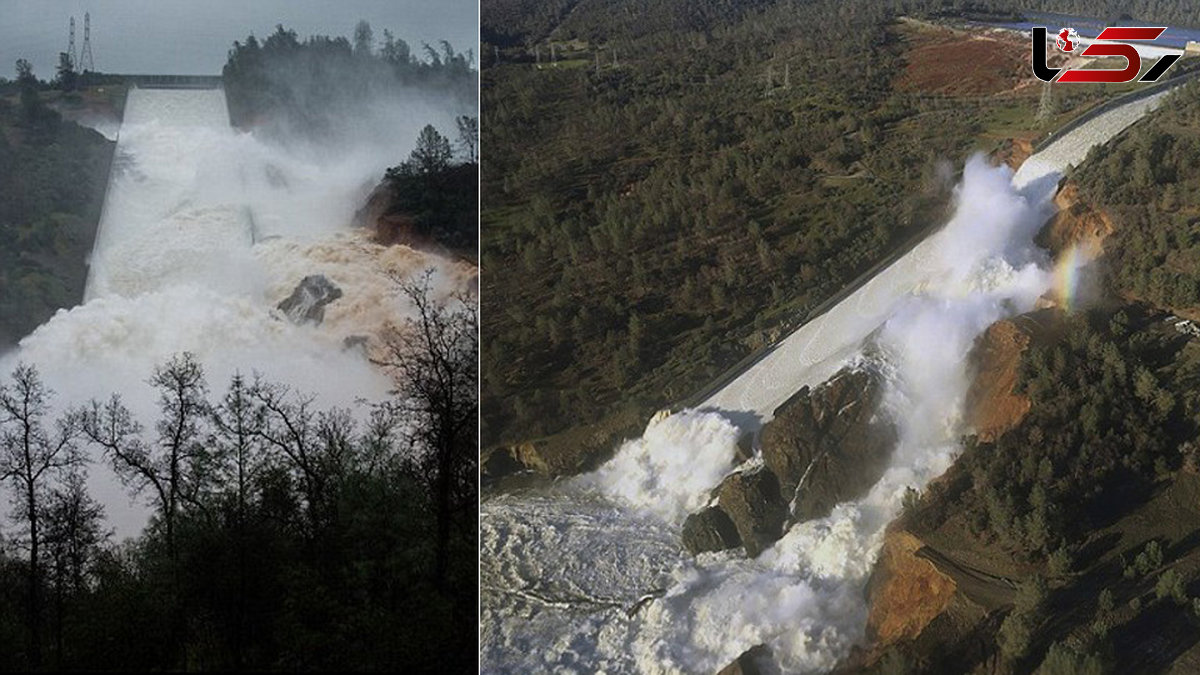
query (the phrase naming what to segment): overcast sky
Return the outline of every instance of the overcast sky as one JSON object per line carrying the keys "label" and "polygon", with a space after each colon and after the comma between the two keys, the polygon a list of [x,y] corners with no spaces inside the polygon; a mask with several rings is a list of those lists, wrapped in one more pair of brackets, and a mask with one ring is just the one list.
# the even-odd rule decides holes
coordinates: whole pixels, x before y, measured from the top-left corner
{"label": "overcast sky", "polygon": [[0,76],[13,79],[17,58],[30,59],[40,79],[52,78],[59,53],[67,50],[70,16],[76,17],[76,50],[82,52],[84,12],[91,12],[91,41],[96,70],[126,74],[219,74],[233,40],[243,40],[252,32],[261,39],[281,23],[304,38],[314,33],[350,37],[359,18],[370,22],[379,40],[385,27],[412,45],[417,54],[421,42],[449,41],[456,50],[478,52],[478,0],[91,0],[0,0]]}

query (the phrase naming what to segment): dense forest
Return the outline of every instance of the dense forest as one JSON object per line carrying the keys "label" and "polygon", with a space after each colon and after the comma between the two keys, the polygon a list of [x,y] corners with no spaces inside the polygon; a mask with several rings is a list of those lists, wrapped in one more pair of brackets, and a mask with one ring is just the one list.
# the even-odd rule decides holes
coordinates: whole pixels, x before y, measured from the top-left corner
{"label": "dense forest", "polygon": [[[0,384],[0,475],[16,526],[0,542],[0,670],[401,670],[465,672],[474,668],[476,648],[477,319],[472,301],[459,298],[443,305],[429,299],[429,275],[397,286],[418,309],[418,316],[388,338],[388,355],[379,363],[396,377],[395,396],[366,410],[317,409],[311,396],[258,378],[240,377],[211,392],[200,363],[185,353],[156,368],[149,382],[159,394],[160,417],[146,429],[119,396],[63,412],[33,366],[21,366]],[[110,464],[131,492],[153,508],[150,525],[139,538],[116,543],[107,532],[102,508],[88,494],[84,482],[88,455]]]}
{"label": "dense forest", "polygon": [[[898,20],[903,13],[930,14],[943,3],[815,2],[694,3],[683,0],[627,1],[614,3],[513,1],[484,4],[484,37],[483,102],[482,251],[487,343],[484,348],[483,445],[537,438],[601,420],[623,407],[638,409],[641,422],[654,410],[684,400],[717,374],[780,335],[873,265],[943,217],[955,171],[971,150],[992,150],[1013,134],[1035,135],[1063,118],[1038,118],[1040,88],[1027,87],[976,95],[925,91],[896,85],[906,76],[908,45],[925,39],[926,26]],[[1061,102],[1063,114],[1086,104],[1082,99]]]}
{"label": "dense forest", "polygon": [[1196,227],[1196,211],[1200,206],[1200,177],[1195,170],[1200,158],[1200,88],[1191,83],[1171,97],[1171,102],[1137,127],[1110,144],[1095,149],[1089,159],[1074,175],[1086,202],[1103,210],[1118,224],[1104,267],[1112,290],[1127,297],[1142,299],[1161,307],[1175,309],[1194,317],[1200,309],[1200,234]]}
{"label": "dense forest", "polygon": [[[671,27],[705,31],[739,19],[744,9],[759,9],[778,3],[774,0],[753,0],[746,2],[677,3],[657,1],[625,2],[607,13],[604,4],[582,0],[492,0],[486,3],[482,31],[483,43],[499,47],[533,44],[554,34],[569,39],[578,37],[603,40],[637,36]],[[935,17],[979,17],[1016,18],[1027,12],[1045,12],[1093,17],[1113,24],[1133,18],[1175,26],[1200,26],[1200,8],[1188,0],[1098,0],[900,0],[876,3],[894,9],[896,13]],[[792,10],[816,19],[817,9],[797,0],[789,0],[785,4]],[[847,12],[859,12],[852,2]]]}
{"label": "dense forest", "polygon": [[951,669],[963,670],[989,659],[1000,671],[1058,673],[1193,670],[1200,623],[1200,577],[1195,544],[1200,527],[1200,445],[1200,346],[1190,328],[1165,311],[1197,316],[1200,250],[1194,237],[1197,181],[1193,168],[1200,155],[1200,87],[1189,83],[1140,123],[1093,153],[1070,177],[1080,186],[1080,200],[1108,215],[1114,227],[1098,264],[1106,292],[1098,307],[1062,316],[1062,338],[1033,346],[1022,356],[1017,389],[1032,400],[1030,410],[1018,425],[990,443],[967,437],[962,456],[939,482],[909,504],[901,523],[924,541],[936,541],[964,560],[985,561],[1022,579],[1012,607],[969,635],[947,631],[891,648],[878,672]]}
{"label": "dense forest", "polygon": [[1016,391],[1031,397],[1032,407],[1019,426],[987,444],[970,437],[958,468],[969,476],[973,495],[956,503],[955,509],[967,514],[976,535],[999,539],[1005,548],[1039,561],[1068,550],[1111,518],[1114,512],[1145,499],[1155,482],[1183,461],[1177,446],[1195,435],[1200,421],[1200,394],[1189,386],[1200,373],[1192,363],[1183,369],[1172,365],[1188,339],[1150,313],[1131,307],[1118,310],[1093,310],[1069,317],[1062,343],[1034,348],[1024,357]]}
{"label": "dense forest", "polygon": [[[428,239],[458,255],[476,261],[478,253],[479,175],[478,152],[478,118],[460,115],[457,119],[459,153],[455,153],[450,141],[431,125],[424,126],[409,159],[386,172],[382,186],[386,193],[386,206],[379,215],[378,234],[383,241],[417,242]],[[460,154],[461,161],[454,161],[455,154]]]}
{"label": "dense forest", "polygon": [[1161,313],[1141,305],[1110,306],[1062,316],[1063,339],[1032,347],[1022,358],[1017,389],[1031,398],[1031,409],[1018,425],[990,443],[968,436],[961,458],[922,498],[911,500],[901,521],[905,529],[954,553],[956,558],[1012,574],[1021,582],[1014,602],[965,635],[948,629],[893,648],[880,672],[922,672],[965,671],[984,661],[1000,672],[1036,672],[1057,673],[1131,672],[1146,666],[1141,655],[1153,651],[1151,672],[1160,672],[1194,644],[1200,613],[1193,540],[1200,522],[1200,505],[1195,502],[1200,455],[1194,440],[1200,425],[1200,345],[1161,320]]}
{"label": "dense forest", "polygon": [[336,143],[344,126],[339,121],[361,119],[366,108],[384,96],[434,96],[447,100],[457,100],[474,109],[478,88],[472,49],[460,54],[444,41],[437,46],[423,45],[419,53],[386,29],[378,42],[369,23],[359,22],[352,40],[343,37],[311,36],[301,42],[296,33],[281,26],[261,42],[253,34],[243,42],[235,42],[222,73],[233,124],[241,127],[266,126],[268,131],[299,134]]}
{"label": "dense forest", "polygon": [[86,279],[86,265],[102,205],[114,144],[94,131],[64,120],[43,101],[43,93],[49,86],[38,80],[27,62],[17,64],[16,80],[0,85],[0,349],[11,345],[48,319],[59,308],[72,306],[82,300]]}

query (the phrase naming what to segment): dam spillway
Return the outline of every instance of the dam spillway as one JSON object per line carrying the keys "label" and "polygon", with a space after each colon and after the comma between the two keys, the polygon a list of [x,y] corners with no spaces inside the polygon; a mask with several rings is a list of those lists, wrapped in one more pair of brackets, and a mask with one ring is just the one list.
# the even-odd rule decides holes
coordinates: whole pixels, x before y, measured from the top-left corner
{"label": "dam spillway", "polygon": [[[772,350],[698,406],[701,410],[714,410],[732,414],[739,420],[753,419],[749,426],[768,421],[779,406],[803,386],[814,386],[828,379],[846,360],[854,355],[865,338],[880,326],[902,298],[932,284],[941,283],[952,271],[940,262],[956,258],[954,238],[943,229],[930,236],[827,311],[801,326],[775,346]],[[1114,108],[1080,125],[1028,158],[1013,177],[1013,184],[1030,203],[1047,203],[1055,190],[1059,179],[1068,168],[1082,162],[1090,149],[1108,141],[1159,105],[1167,90]]]}
{"label": "dam spillway", "polygon": [[[1047,144],[1015,173],[976,157],[966,162],[952,220],[732,378],[697,407],[652,420],[642,437],[623,442],[612,459],[590,474],[486,498],[481,505],[481,661],[483,670],[644,672],[655,673],[716,672],[747,651],[765,644],[782,672],[829,673],[865,638],[868,611],[864,594],[888,524],[900,513],[904,495],[943,474],[957,457],[967,383],[966,358],[977,336],[996,320],[1032,309],[1052,283],[1054,271],[1032,238],[1054,209],[1051,199],[1064,172],[1161,103],[1159,93],[1108,109]],[[877,413],[895,421],[899,436],[885,472],[864,497],[836,505],[827,516],[797,523],[757,558],[744,558],[738,550],[691,555],[681,547],[682,514],[713,503],[715,489],[727,472],[762,467],[761,455],[736,466],[737,436],[769,420],[779,405],[804,386],[818,385],[844,366],[870,368],[882,374],[886,393]]]}
{"label": "dam spillway", "polygon": [[[358,331],[363,311],[352,312],[336,327],[332,319],[319,327],[295,325],[274,308],[306,274],[323,273],[345,290],[347,305],[383,295],[374,288],[386,288],[358,241],[344,231],[358,195],[333,179],[344,165],[324,172],[283,145],[271,145],[231,127],[222,89],[134,88],[129,91],[92,254],[84,303],[61,311],[22,340],[16,350],[0,356],[0,372],[11,372],[18,363],[36,364],[63,410],[119,394],[147,429],[158,414],[155,393],[146,384],[155,367],[186,351],[203,364],[210,387],[221,392],[234,374],[256,375],[316,396],[324,405],[357,406],[360,400],[381,400],[389,391],[389,379],[358,354],[341,348],[346,331]],[[96,451],[88,482],[121,536],[137,533],[145,523],[145,506],[133,501]],[[271,227],[269,240],[254,241],[250,211]],[[383,302],[375,302],[381,314],[390,310]]]}
{"label": "dam spillway", "polygon": [[113,295],[129,297],[170,284],[189,283],[208,285],[228,279],[231,270],[244,269],[249,261],[250,225],[247,215],[241,173],[234,153],[221,152],[235,142],[223,89],[152,89],[134,88],[129,91],[114,162],[91,261],[85,300]]}

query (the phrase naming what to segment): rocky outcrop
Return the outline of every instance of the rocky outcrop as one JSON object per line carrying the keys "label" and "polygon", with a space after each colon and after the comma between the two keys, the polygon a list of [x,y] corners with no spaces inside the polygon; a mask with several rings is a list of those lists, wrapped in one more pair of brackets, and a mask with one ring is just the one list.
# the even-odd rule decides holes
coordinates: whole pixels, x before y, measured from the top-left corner
{"label": "rocky outcrop", "polygon": [[369,196],[366,203],[355,215],[355,223],[359,226],[370,228],[374,241],[384,245],[400,244],[422,250],[440,250],[439,245],[430,234],[423,232],[411,215],[393,211],[393,195],[385,181],[376,187]]}
{"label": "rocky outcrop", "polygon": [[725,550],[741,545],[741,540],[736,525],[719,506],[710,506],[699,512],[689,515],[684,524],[682,537],[685,548],[694,555],[704,552]]}
{"label": "rocky outcrop", "polygon": [[578,474],[596,468],[610,457],[623,440],[638,436],[645,428],[646,412],[632,407],[619,410],[612,415],[590,426],[580,427],[552,436],[525,442],[499,445],[486,448],[481,452],[481,479],[486,486],[517,473],[528,472],[547,478]]}
{"label": "rocky outcrop", "polygon": [[953,579],[937,569],[932,562],[916,554],[924,544],[911,533],[897,528],[888,531],[868,586],[868,598],[869,604],[868,627],[869,634],[877,647],[884,647],[901,641],[914,639],[948,606],[956,591],[957,585]]}
{"label": "rocky outcrop", "polygon": [[1028,412],[1031,404],[1029,398],[1015,391],[1022,356],[1031,344],[1050,344],[1061,335],[1063,329],[1061,312],[1054,309],[1043,309],[994,323],[978,338],[968,359],[974,374],[966,396],[964,409],[966,422],[983,441],[993,441],[1006,431],[1016,426]]}
{"label": "rocky outcrop", "polygon": [[1036,244],[1048,250],[1056,260],[1065,252],[1073,248],[1087,261],[1097,259],[1103,252],[1104,241],[1116,230],[1113,223],[1105,213],[1097,210],[1079,200],[1077,184],[1067,182],[1059,191],[1053,199],[1059,210],[1042,228],[1035,239]]}
{"label": "rocky outcrop", "polygon": [[775,419],[766,425],[762,434],[762,453],[766,466],[777,476],[782,497],[789,503],[795,495],[795,502],[791,517],[795,522],[826,516],[835,504],[861,497],[877,482],[885,469],[896,440],[895,426],[877,414],[882,394],[882,381],[877,375],[866,370],[844,370],[815,390],[804,389],[777,410]]}
{"label": "rocky outcrop", "polygon": [[304,278],[293,291],[291,295],[278,305],[278,309],[286,314],[290,320],[297,324],[311,323],[320,324],[324,319],[324,310],[325,306],[342,297],[342,291],[327,278],[322,275],[311,275]]}
{"label": "rocky outcrop", "polygon": [[967,423],[983,441],[993,441],[1000,435],[1018,424],[1031,407],[1030,398],[1014,391],[1022,354],[1028,346],[1029,338],[1013,321],[1005,320],[991,325],[976,342],[972,359],[976,365],[976,375],[969,388],[965,406]]}
{"label": "rocky outcrop", "polygon": [[[896,440],[895,426],[876,414],[882,395],[882,381],[871,371],[845,369],[814,390],[806,387],[777,409],[775,418],[765,426],[761,435],[763,465],[729,474],[716,490],[717,504],[689,517],[684,526],[684,545],[694,553],[743,546],[748,556],[754,557],[781,537],[790,523],[826,516],[835,504],[860,498],[882,477]],[[724,515],[736,529],[736,539],[718,528]]]}
{"label": "rocky outcrop", "polygon": [[734,524],[739,538],[748,556],[755,557],[781,537],[787,518],[787,503],[782,498],[776,476],[764,467],[754,470],[734,473],[723,480],[718,493],[718,501],[720,508]]}
{"label": "rocky outcrop", "polygon": [[769,648],[764,645],[758,645],[746,651],[733,662],[718,672],[717,675],[764,675],[771,670],[763,666],[771,663],[771,653]]}
{"label": "rocky outcrop", "polygon": [[1016,171],[1033,152],[1032,144],[1027,138],[1012,138],[1004,141],[997,150],[992,153],[992,159],[997,164],[1004,164]]}

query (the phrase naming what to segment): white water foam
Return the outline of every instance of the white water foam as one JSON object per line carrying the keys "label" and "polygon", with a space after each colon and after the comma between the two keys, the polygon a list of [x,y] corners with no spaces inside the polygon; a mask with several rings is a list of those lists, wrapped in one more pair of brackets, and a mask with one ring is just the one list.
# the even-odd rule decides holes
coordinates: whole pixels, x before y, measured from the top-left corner
{"label": "white water foam", "polygon": [[[976,337],[994,320],[1031,309],[1052,282],[1047,259],[1031,239],[1053,209],[1050,199],[1057,181],[1054,162],[1034,166],[1022,178],[977,156],[966,164],[954,218],[931,243],[893,266],[909,283],[893,289],[863,287],[874,300],[866,313],[854,295],[819,328],[820,356],[802,362],[813,385],[860,355],[863,340],[882,320],[875,365],[888,375],[883,410],[898,423],[899,440],[885,474],[864,499],[836,506],[829,516],[799,524],[755,560],[745,559],[738,551],[687,557],[677,543],[681,514],[703,505],[733,456],[736,436],[716,411],[678,413],[679,426],[652,422],[643,438],[625,443],[612,461],[593,474],[565,483],[543,496],[506,496],[483,503],[482,577],[484,581],[482,663],[484,671],[546,670],[663,673],[715,672],[752,647],[766,644],[783,672],[823,672],[832,668],[864,639],[867,608],[863,592],[888,524],[897,516],[906,489],[922,487],[949,467],[959,450],[962,402],[969,382],[964,363]],[[514,599],[514,590],[551,577],[580,590],[537,605]],[[633,614],[576,601],[603,589],[629,607],[658,586],[666,575],[665,594]],[[778,395],[735,380],[736,397],[719,393],[706,403],[774,400]],[[593,561],[598,555],[616,561],[640,560],[635,571],[620,565],[561,578],[576,560]],[[546,545],[544,535],[582,517],[588,522],[582,534]],[[674,549],[661,544],[674,531]],[[647,514],[658,517],[656,526],[645,524]],[[519,517],[523,526],[513,530],[508,524]],[[809,346],[819,342],[815,334],[804,338]]]}
{"label": "white water foam", "polygon": [[[317,405],[362,408],[358,401],[384,399],[392,383],[356,350],[342,349],[345,337],[376,334],[411,311],[396,291],[391,277],[406,278],[428,267],[436,267],[439,293],[462,287],[474,274],[473,269],[402,247],[380,248],[348,228],[353,214],[388,162],[395,163],[408,153],[388,146],[334,158],[298,157],[230,127],[222,90],[132,89],[129,96],[91,267],[86,304],[59,312],[0,359],[0,375],[7,376],[20,361],[37,365],[62,409],[119,392],[149,429],[155,417],[156,396],[147,383],[155,366],[184,351],[193,352],[204,365],[214,400],[220,396],[233,373],[258,374],[317,396]],[[327,312],[328,320],[318,327],[292,325],[273,309],[307,274],[324,274],[345,293]],[[120,537],[138,533],[149,512],[130,498],[102,461],[92,465],[90,485]]]}

